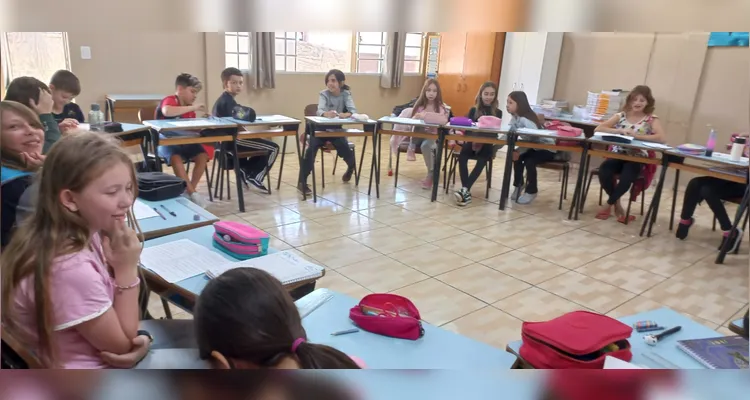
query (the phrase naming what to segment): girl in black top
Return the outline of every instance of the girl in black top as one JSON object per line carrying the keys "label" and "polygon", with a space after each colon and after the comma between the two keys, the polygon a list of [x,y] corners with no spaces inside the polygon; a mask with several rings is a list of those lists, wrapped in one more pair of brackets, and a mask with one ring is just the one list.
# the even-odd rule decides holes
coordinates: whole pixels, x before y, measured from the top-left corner
{"label": "girl in black top", "polygon": [[[458,161],[458,165],[462,188],[454,193],[458,205],[462,206],[471,203],[471,188],[483,171],[487,163],[494,155],[493,153],[494,145],[490,144],[483,144],[476,151],[472,143],[467,141],[462,146]],[[494,82],[488,81],[481,86],[477,94],[475,101],[475,106],[471,108],[467,117],[476,123],[481,116],[494,116],[498,118],[502,118],[502,112],[499,108],[499,104],[497,94],[497,87]],[[468,171],[468,160],[473,158],[477,160],[471,174]]]}

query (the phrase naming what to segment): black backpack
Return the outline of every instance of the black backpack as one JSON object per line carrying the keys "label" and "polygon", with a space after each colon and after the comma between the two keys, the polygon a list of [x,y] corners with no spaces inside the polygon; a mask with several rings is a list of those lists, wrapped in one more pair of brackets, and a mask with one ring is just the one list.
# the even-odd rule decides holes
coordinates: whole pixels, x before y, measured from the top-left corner
{"label": "black backpack", "polygon": [[177,197],[184,193],[187,187],[187,183],[181,178],[161,172],[141,172],[137,174],[138,184],[138,197],[150,201],[160,201]]}

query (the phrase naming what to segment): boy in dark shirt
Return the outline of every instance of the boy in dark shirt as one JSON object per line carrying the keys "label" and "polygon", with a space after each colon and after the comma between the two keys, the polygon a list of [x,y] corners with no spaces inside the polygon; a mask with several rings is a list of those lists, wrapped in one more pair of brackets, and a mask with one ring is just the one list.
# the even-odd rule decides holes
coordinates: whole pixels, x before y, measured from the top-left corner
{"label": "boy in dark shirt", "polygon": [[[262,191],[269,192],[263,184],[264,178],[273,165],[279,152],[279,146],[274,141],[263,139],[239,139],[237,143],[239,152],[255,150],[262,150],[268,152],[263,155],[239,160],[241,175],[245,181]],[[251,108],[242,106],[236,102],[235,97],[241,93],[243,85],[243,74],[239,69],[231,67],[222,71],[221,75],[224,91],[217,100],[213,108],[213,115],[219,117],[231,117],[251,121],[256,119],[255,111]]]}
{"label": "boy in dark shirt", "polygon": [[60,139],[61,133],[60,129],[52,114],[54,103],[49,88],[44,82],[32,77],[23,76],[14,79],[8,86],[4,100],[13,101],[20,103],[32,110],[38,115],[44,130],[44,139],[43,154],[46,154],[49,149],[54,143]]}
{"label": "boy in dark shirt", "polygon": [[85,118],[84,114],[79,106],[71,101],[80,94],[81,90],[80,80],[71,72],[66,70],[59,70],[52,76],[49,87],[54,103],[52,115],[59,125],[60,131],[64,131],[74,128],[80,123],[85,123]]}

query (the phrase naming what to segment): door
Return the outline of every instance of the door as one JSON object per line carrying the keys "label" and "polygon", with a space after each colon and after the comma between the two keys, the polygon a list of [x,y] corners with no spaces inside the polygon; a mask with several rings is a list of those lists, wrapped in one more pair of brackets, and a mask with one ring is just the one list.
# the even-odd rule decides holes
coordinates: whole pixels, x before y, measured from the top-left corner
{"label": "door", "polygon": [[455,115],[466,115],[471,107],[475,104],[476,94],[483,83],[491,79],[492,73],[493,61],[495,57],[495,50],[497,33],[493,32],[472,32],[467,35],[466,46],[466,50],[464,58],[464,75],[463,100],[459,109],[453,111]]}
{"label": "door", "polygon": [[464,76],[463,72],[467,33],[463,32],[440,32],[441,39],[439,60],[438,67],[438,82],[440,83],[443,99],[445,103],[452,107],[454,115],[459,115],[455,107],[457,106],[461,107],[464,90]]}

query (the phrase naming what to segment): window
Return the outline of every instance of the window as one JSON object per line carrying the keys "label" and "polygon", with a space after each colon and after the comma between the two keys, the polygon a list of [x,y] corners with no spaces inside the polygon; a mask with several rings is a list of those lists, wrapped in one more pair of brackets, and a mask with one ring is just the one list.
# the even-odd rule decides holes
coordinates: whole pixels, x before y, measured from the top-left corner
{"label": "window", "polygon": [[67,36],[65,32],[7,32],[2,35],[4,53],[2,57],[3,61],[3,76],[6,81],[1,83],[6,87],[14,78],[22,76],[32,76],[47,83],[56,71],[62,69],[70,69]]}
{"label": "window", "polygon": [[[387,34],[383,32],[316,31],[315,31],[310,32],[275,32],[275,62],[277,71],[298,72],[326,72],[331,69],[339,69],[344,72],[371,73],[377,74],[382,71],[385,54]],[[248,69],[248,32],[226,32],[225,37],[226,67],[232,66],[242,69]],[[419,32],[408,32],[406,38],[404,72],[410,74],[421,74],[423,69],[423,34]]]}
{"label": "window", "polygon": [[225,32],[225,55],[226,67],[235,67],[246,71],[249,67],[249,32]]}

